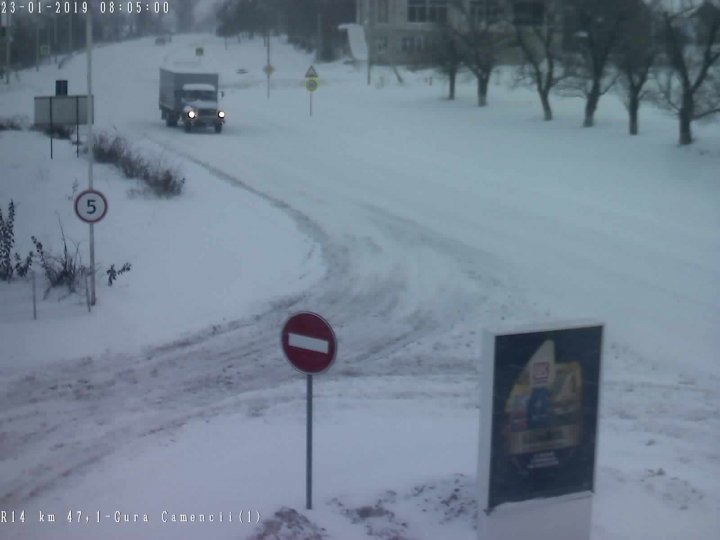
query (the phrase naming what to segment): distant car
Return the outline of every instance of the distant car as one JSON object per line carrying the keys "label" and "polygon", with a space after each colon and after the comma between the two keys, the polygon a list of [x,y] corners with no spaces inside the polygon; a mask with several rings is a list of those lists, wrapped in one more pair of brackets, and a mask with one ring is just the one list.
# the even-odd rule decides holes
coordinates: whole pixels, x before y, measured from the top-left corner
{"label": "distant car", "polygon": [[159,36],[154,40],[155,45],[165,45],[168,41],[168,39],[164,36]]}

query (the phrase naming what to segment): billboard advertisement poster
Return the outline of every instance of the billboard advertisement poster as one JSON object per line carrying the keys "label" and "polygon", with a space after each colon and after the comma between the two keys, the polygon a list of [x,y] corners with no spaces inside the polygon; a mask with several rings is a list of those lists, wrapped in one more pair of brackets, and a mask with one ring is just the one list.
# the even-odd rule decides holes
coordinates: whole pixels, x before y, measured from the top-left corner
{"label": "billboard advertisement poster", "polygon": [[487,513],[500,504],[593,491],[597,429],[600,369],[603,325],[494,335],[492,411]]}

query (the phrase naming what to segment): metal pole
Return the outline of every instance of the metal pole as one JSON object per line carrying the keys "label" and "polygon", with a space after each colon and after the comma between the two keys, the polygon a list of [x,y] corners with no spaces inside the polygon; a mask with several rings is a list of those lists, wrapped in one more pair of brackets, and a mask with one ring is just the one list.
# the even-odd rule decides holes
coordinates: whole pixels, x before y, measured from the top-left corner
{"label": "metal pole", "polygon": [[[86,17],[86,38],[87,60],[87,108],[88,130],[88,139],[87,143],[88,153],[88,183],[89,189],[93,189],[93,163],[94,159],[93,150],[94,145],[93,134],[93,122],[94,124],[93,109],[92,76],[92,47],[93,43],[92,32],[92,12],[89,8]],[[95,264],[94,227],[91,223],[89,226],[90,244],[90,257],[91,305],[96,305]]]}
{"label": "metal pole", "polygon": [[87,309],[90,314],[91,311],[91,306],[89,293],[87,272],[84,272],[83,275],[85,288],[85,292]]}
{"label": "metal pole", "polygon": [[269,70],[270,65],[270,31],[268,25],[267,34],[267,60],[266,65],[268,70],[267,77],[267,99],[271,98],[270,97],[270,80],[271,74]]}
{"label": "metal pole", "polygon": [[6,60],[5,64],[6,70],[6,84],[10,84],[11,56],[11,15],[9,11],[6,15],[6,39],[5,46]]}
{"label": "metal pole", "polygon": [[31,272],[32,282],[32,286],[33,308],[33,319],[37,321],[37,307],[36,284],[36,276],[34,271]]}
{"label": "metal pole", "polygon": [[312,387],[313,377],[311,374],[307,374],[307,406],[306,417],[307,417],[306,432],[306,509],[312,509],[312,403],[313,391]]}
{"label": "metal pole", "polygon": [[58,45],[58,41],[57,14],[53,14],[53,47],[54,63],[57,64],[58,62],[57,53]]}
{"label": "metal pole", "polygon": [[79,158],[79,148],[80,144],[79,133],[79,96],[76,95],[75,98],[76,104],[75,102],[76,118],[76,158]]}
{"label": "metal pole", "polygon": [[372,35],[372,27],[371,29],[373,13],[371,13],[372,7],[372,3],[369,2],[367,5],[368,11],[366,20],[367,62],[367,85],[370,86],[371,84],[371,71]]}
{"label": "metal pole", "polygon": [[53,97],[50,97],[49,100],[50,109],[49,113],[50,127],[50,153],[51,161],[53,158],[53,144],[54,134],[53,111]]}
{"label": "metal pole", "polygon": [[40,55],[40,27],[38,22],[36,25],[36,40],[35,44],[36,54],[36,72],[39,71]]}
{"label": "metal pole", "polygon": [[313,102],[313,92],[308,93],[310,94],[310,116],[312,116],[313,108],[312,106]]}

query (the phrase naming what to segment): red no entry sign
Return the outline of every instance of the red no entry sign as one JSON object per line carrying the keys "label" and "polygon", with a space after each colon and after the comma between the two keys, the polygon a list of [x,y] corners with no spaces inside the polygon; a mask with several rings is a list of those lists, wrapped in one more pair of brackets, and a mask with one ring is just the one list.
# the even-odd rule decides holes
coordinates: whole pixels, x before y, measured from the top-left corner
{"label": "red no entry sign", "polygon": [[336,339],[330,324],[317,314],[309,312],[301,312],[290,317],[283,327],[281,334],[281,341],[283,350],[289,362],[297,369],[302,372],[310,375],[320,373],[328,369],[335,359],[336,347]]}

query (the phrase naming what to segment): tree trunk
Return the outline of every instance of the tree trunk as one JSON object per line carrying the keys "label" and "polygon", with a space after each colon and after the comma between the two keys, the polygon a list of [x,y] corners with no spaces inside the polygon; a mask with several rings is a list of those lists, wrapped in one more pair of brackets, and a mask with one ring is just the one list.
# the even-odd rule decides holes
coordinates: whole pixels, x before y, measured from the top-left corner
{"label": "tree trunk", "polygon": [[628,109],[629,111],[629,135],[637,135],[639,131],[638,117],[640,102],[639,96],[637,94],[633,94],[630,96]]}
{"label": "tree trunk", "polygon": [[585,127],[592,127],[594,124],[594,116],[600,97],[600,83],[598,80],[594,80],[590,91],[587,97],[585,109],[585,117],[583,125]]}
{"label": "tree trunk", "polygon": [[679,112],[679,145],[689,145],[693,141],[691,129],[691,125],[694,112],[694,101],[693,96],[689,89],[685,88],[683,94],[682,105]]}
{"label": "tree trunk", "polygon": [[450,70],[449,75],[449,100],[453,100],[455,99],[455,95],[456,79],[457,71],[455,70]]}
{"label": "tree trunk", "polygon": [[691,118],[689,114],[685,111],[681,109],[679,116],[679,145],[688,145],[692,143]]}
{"label": "tree trunk", "polygon": [[553,119],[553,115],[552,110],[549,99],[549,92],[547,91],[540,92],[540,97],[543,109],[544,115],[544,121],[550,121]]}
{"label": "tree trunk", "polygon": [[477,76],[477,86],[478,102],[478,106],[483,107],[487,105],[487,96],[489,80],[489,76],[484,76]]}

